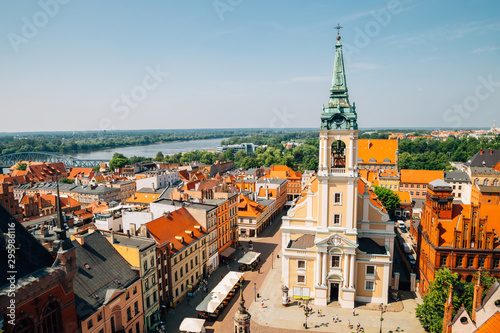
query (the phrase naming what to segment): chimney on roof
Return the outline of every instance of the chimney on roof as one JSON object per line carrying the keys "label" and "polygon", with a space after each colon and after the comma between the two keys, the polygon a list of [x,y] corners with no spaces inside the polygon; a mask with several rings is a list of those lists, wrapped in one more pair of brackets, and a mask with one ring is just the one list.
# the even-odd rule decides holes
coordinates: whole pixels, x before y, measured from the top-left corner
{"label": "chimney on roof", "polygon": [[130,238],[130,230],[127,230],[127,237]]}
{"label": "chimney on roof", "polygon": [[490,149],[490,155],[494,154],[493,153],[493,151],[490,147],[489,151]]}
{"label": "chimney on roof", "polygon": [[114,244],[115,242],[115,237],[114,230],[111,230],[111,243]]}
{"label": "chimney on roof", "polygon": [[76,241],[81,245],[83,246],[85,243],[84,239],[84,235],[80,234],[75,234],[74,236]]}
{"label": "chimney on roof", "polygon": [[170,212],[166,211],[168,212],[164,212],[163,215],[165,218],[168,218],[170,214]]}
{"label": "chimney on roof", "polygon": [[479,151],[480,155],[481,155],[485,154],[484,153],[483,149],[480,149],[480,153]]}

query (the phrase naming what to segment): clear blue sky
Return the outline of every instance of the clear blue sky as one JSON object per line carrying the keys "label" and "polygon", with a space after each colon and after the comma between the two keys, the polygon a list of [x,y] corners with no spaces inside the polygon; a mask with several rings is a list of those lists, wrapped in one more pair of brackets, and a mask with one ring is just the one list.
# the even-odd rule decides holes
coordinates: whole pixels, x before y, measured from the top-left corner
{"label": "clear blue sky", "polygon": [[228,0],[110,1],[43,0],[38,1],[1,1],[0,6],[0,106],[2,118],[0,131],[19,131],[178,128],[318,127],[322,104],[327,103],[331,79],[337,22],[344,26],[341,31],[350,100],[356,103],[359,127],[379,127],[490,126],[495,118],[500,125],[500,2],[496,0],[398,1],[380,1]]}

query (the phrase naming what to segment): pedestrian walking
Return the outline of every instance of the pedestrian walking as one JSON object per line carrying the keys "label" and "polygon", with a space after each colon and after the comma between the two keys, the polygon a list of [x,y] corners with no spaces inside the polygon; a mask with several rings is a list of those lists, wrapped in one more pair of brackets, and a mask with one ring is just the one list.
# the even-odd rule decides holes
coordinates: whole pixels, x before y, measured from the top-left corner
{"label": "pedestrian walking", "polygon": [[336,314],[335,322],[339,322],[340,321],[339,318],[338,314]]}
{"label": "pedestrian walking", "polygon": [[320,316],[320,310],[318,308],[317,315],[319,318]]}
{"label": "pedestrian walking", "polygon": [[348,318],[348,329],[350,329],[351,328],[350,321]]}
{"label": "pedestrian walking", "polygon": [[265,307],[264,306],[264,301],[262,301],[261,304],[261,308]]}
{"label": "pedestrian walking", "polygon": [[353,309],[353,317],[355,317],[356,316],[355,309],[354,307]]}
{"label": "pedestrian walking", "polygon": [[356,332],[359,332],[360,328],[360,323],[358,322],[356,330]]}

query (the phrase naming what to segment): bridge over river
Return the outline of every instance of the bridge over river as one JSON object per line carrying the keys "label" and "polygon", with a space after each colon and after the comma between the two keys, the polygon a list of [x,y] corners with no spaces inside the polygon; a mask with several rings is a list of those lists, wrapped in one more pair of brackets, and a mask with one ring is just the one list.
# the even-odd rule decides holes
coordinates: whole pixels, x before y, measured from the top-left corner
{"label": "bridge over river", "polygon": [[44,162],[48,163],[63,162],[67,168],[78,167],[92,167],[99,166],[103,162],[108,163],[110,160],[84,160],[75,158],[71,156],[48,152],[23,152],[21,153],[14,153],[10,154],[0,155],[0,168],[8,168],[20,161]]}

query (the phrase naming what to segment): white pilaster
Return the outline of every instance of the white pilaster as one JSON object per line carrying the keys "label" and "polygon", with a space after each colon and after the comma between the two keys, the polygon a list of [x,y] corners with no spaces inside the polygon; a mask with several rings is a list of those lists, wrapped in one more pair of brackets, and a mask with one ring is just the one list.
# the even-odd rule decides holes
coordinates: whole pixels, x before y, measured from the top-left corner
{"label": "white pilaster", "polygon": [[349,171],[353,171],[354,169],[354,138],[352,134],[351,134],[350,138],[349,155],[349,161],[350,159],[349,166]]}
{"label": "white pilaster", "polygon": [[328,225],[328,207],[329,197],[328,180],[322,178],[321,183],[321,197],[320,195],[321,201],[321,210],[320,225],[322,229],[326,230],[326,229]]}
{"label": "white pilaster", "polygon": [[318,250],[317,254],[316,265],[316,285],[320,285],[321,281],[321,254]]}
{"label": "white pilaster", "polygon": [[350,268],[349,281],[349,285],[351,289],[354,288],[354,281],[355,277],[354,277],[355,259],[355,254],[351,254],[350,257]]}
{"label": "white pilaster", "polygon": [[354,181],[350,180],[349,182],[348,180],[347,207],[347,229],[351,231],[354,227],[356,222],[354,220]]}
{"label": "white pilaster", "polygon": [[323,138],[324,145],[323,146],[323,166],[325,171],[329,172],[328,167],[328,159],[327,161],[328,155],[327,156],[328,148],[328,137],[326,134]]}
{"label": "white pilaster", "polygon": [[290,286],[289,279],[289,263],[290,259],[287,257],[283,256],[284,260],[283,270],[284,280],[284,284],[287,288],[288,287]]}
{"label": "white pilaster", "polygon": [[322,269],[322,285],[325,286],[326,286],[327,270],[327,257],[328,257],[327,253],[322,253],[323,266]]}
{"label": "white pilaster", "polygon": [[349,256],[348,254],[344,254],[344,265],[343,276],[344,280],[343,283],[343,287],[346,288],[348,287],[349,277],[348,274]]}

